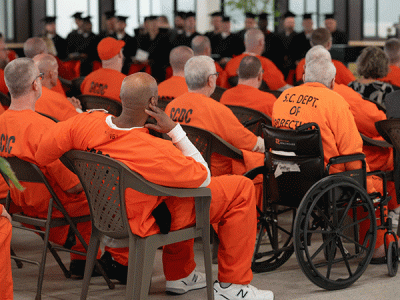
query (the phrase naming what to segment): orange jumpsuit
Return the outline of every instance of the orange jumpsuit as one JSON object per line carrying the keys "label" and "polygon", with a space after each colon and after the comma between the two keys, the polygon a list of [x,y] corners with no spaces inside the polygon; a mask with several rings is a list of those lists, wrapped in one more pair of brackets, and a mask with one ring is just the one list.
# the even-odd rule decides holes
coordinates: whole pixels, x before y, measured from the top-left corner
{"label": "orange jumpsuit", "polygon": [[389,72],[386,77],[377,80],[389,83],[398,87],[400,87],[400,67],[394,65],[390,65],[389,68],[390,68]]}
{"label": "orange jumpsuit", "polygon": [[[47,164],[61,156],[65,152],[71,149],[89,150],[108,155],[122,162],[148,180],[157,184],[173,187],[196,188],[200,186],[207,177],[207,172],[204,166],[190,157],[187,157],[169,141],[151,136],[146,128],[134,128],[127,130],[116,129],[112,122],[111,116],[101,112],[93,112],[81,114],[64,122],[57,123],[43,137],[36,155],[36,160],[42,164]],[[218,230],[221,242],[219,257],[219,281],[230,282],[241,284],[248,284],[252,278],[252,273],[250,268],[256,231],[256,216],[254,192],[254,187],[251,181],[241,176],[222,176],[211,179],[209,187],[212,192],[212,199],[210,215],[211,223],[218,223]],[[160,197],[147,195],[128,189],[126,195],[126,206],[130,227],[133,233],[142,236],[158,233],[159,229],[151,212],[163,201],[167,204],[172,216],[171,230],[176,230],[194,224],[195,220],[194,202],[192,198]],[[167,280],[176,280],[188,276],[195,267],[193,248],[193,240],[163,247],[163,256],[164,272]],[[128,252],[126,248],[119,256],[113,256],[116,260],[124,265],[128,265]]]}
{"label": "orange jumpsuit", "polygon": [[[173,120],[185,125],[194,126],[207,130],[216,134],[224,140],[231,144],[236,148],[251,151],[255,146],[257,142],[257,137],[251,132],[243,126],[229,108],[222,104],[206,96],[196,93],[189,92],[171,101],[167,106],[165,111]],[[211,172],[213,176],[217,176],[225,174],[232,174],[232,160],[217,154],[213,154],[211,161]],[[263,155],[260,155],[260,165],[263,165]],[[256,156],[260,153],[254,153]]]}
{"label": "orange jumpsuit", "polygon": [[189,91],[184,77],[177,76],[173,76],[168,79],[165,80],[158,85],[158,95],[161,97],[170,97],[175,98]]}
{"label": "orange jumpsuit", "polygon": [[5,83],[4,74],[4,70],[2,69],[0,69],[0,92],[2,92],[2,93],[7,95],[8,93],[9,92],[7,87]]}
{"label": "orange jumpsuit", "polygon": [[[364,100],[361,95],[346,85],[340,84],[335,84],[334,91],[341,95],[350,105],[350,109],[353,115],[359,132],[370,138],[377,140],[384,140],[377,131],[375,127],[375,122],[386,119],[385,113],[377,108],[375,104],[369,101]],[[388,171],[393,170],[393,148],[385,148],[363,145],[363,152],[366,156],[366,160],[369,166],[371,171],[381,170],[384,171]],[[394,183],[395,182],[387,182],[387,188],[389,193],[392,197],[388,205],[388,209],[392,210],[398,207],[398,206]]]}
{"label": "orange jumpsuit", "polygon": [[[338,84],[342,84],[347,85],[351,82],[355,80],[355,77],[349,69],[341,62],[337,60],[332,59],[332,63],[333,63],[336,69],[336,73],[335,82]],[[298,81],[302,81],[303,79],[305,61],[304,57],[298,64],[296,68],[296,80]]]}
{"label": "orange jumpsuit", "polygon": [[35,111],[40,112],[53,117],[59,121],[63,121],[69,118],[78,114],[75,108],[69,100],[64,96],[45,87],[42,87],[42,95],[37,101],[35,105]]}
{"label": "orange jumpsuit", "polygon": [[[56,124],[51,120],[31,110],[16,111],[12,110],[8,110],[0,116],[1,146],[0,156],[6,157],[13,156],[35,163],[35,153],[43,133]],[[71,172],[58,160],[41,168],[41,169],[66,209],[71,216],[77,216],[88,215],[90,212],[84,192],[77,194],[68,194],[63,192],[75,186],[79,183],[79,179]],[[51,196],[44,184],[22,182],[23,186],[27,188],[23,193],[15,189],[11,189],[11,195],[14,202],[21,207],[24,213],[30,216],[46,218],[48,205]],[[58,244],[63,245],[66,240],[68,232],[68,226],[52,228],[50,231],[50,240]],[[77,224],[78,229],[87,243],[89,243],[91,228],[90,222],[86,222]],[[83,247],[77,238],[77,244],[71,248],[78,251],[84,251]],[[85,259],[85,257],[75,254],[71,254],[71,259]],[[63,217],[59,211],[53,210],[53,217]]]}
{"label": "orange jumpsuit", "polygon": [[87,75],[83,82],[82,81],[81,90],[82,94],[92,95],[106,97],[121,102],[119,95],[120,95],[120,90],[122,83],[126,76],[122,73],[111,69],[101,68]]}
{"label": "orange jumpsuit", "polygon": [[276,97],[269,93],[261,91],[259,89],[249,86],[238,84],[237,86],[227,90],[224,92],[219,102],[225,105],[231,105],[242,106],[254,109],[262,112],[267,115],[271,117],[274,103],[276,101]]}
{"label": "orange jumpsuit", "polygon": [[[270,90],[277,90],[287,84],[285,81],[284,76],[281,71],[277,68],[273,62],[266,58],[258,55],[253,55],[255,56],[261,61],[262,67],[264,71],[263,78]],[[247,53],[243,53],[240,55],[235,57],[228,62],[225,68],[226,76],[228,80],[231,77],[237,76],[237,70],[239,67],[241,61],[244,57],[250,55],[254,54]],[[221,86],[227,89],[231,87],[227,81]]]}
{"label": "orange jumpsuit", "polygon": [[[7,218],[0,216],[0,278],[0,299],[5,300],[13,300],[13,285],[11,263],[10,250],[10,246],[12,234],[12,226],[10,222]],[[0,215],[4,208],[1,204],[0,207]]]}
{"label": "orange jumpsuit", "polygon": [[[331,157],[362,152],[363,143],[359,133],[348,103],[338,94],[319,83],[305,83],[305,84],[284,91],[274,104],[272,119],[273,126],[293,129],[305,123],[314,122],[318,124],[320,128],[324,154],[324,161],[326,165]],[[356,166],[351,163],[345,166],[339,164],[331,168],[332,173],[342,172]],[[377,237],[376,248],[383,244],[384,231],[379,229]],[[368,178],[368,189],[370,192],[374,191],[375,184],[369,176]],[[360,233],[365,232],[365,227],[370,225],[363,223]],[[368,163],[367,165],[367,171],[369,171]]]}

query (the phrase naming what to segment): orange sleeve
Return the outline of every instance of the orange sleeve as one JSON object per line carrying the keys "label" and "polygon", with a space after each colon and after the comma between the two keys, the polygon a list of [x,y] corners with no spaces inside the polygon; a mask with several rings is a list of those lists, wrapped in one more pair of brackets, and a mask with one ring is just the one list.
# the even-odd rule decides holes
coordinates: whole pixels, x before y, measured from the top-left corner
{"label": "orange sleeve", "polygon": [[264,71],[263,79],[267,84],[271,91],[272,90],[277,90],[287,84],[285,81],[284,76],[280,70],[276,67],[274,63],[267,59],[262,57],[262,63]]}
{"label": "orange sleeve", "polygon": [[305,62],[305,61],[304,57],[298,64],[296,68],[296,81],[301,81],[303,78]]}
{"label": "orange sleeve", "polygon": [[335,83],[347,85],[351,82],[355,80],[356,80],[354,75],[352,73],[344,64],[339,61],[335,60],[332,60],[337,70],[336,73]]}
{"label": "orange sleeve", "polygon": [[1,68],[0,71],[0,92],[1,92],[7,95],[8,93],[9,92],[7,87],[5,83],[4,74],[4,72]]}

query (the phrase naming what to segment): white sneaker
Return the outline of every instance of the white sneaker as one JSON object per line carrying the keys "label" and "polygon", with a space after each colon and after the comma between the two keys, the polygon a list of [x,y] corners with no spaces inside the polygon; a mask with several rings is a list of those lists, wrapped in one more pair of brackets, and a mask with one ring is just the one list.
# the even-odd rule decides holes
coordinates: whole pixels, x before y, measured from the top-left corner
{"label": "white sneaker", "polygon": [[166,281],[166,292],[170,294],[183,294],[189,291],[199,289],[206,287],[206,277],[204,273],[197,272],[195,269],[190,275],[185,278],[173,281]]}
{"label": "white sneaker", "polygon": [[389,216],[387,217],[392,219],[392,229],[396,234],[398,226],[399,222],[400,211],[397,211],[398,209],[390,211],[389,211],[388,215]]}
{"label": "white sneaker", "polygon": [[249,285],[244,285],[232,284],[226,288],[222,288],[217,280],[214,284],[214,300],[234,300],[236,299],[241,300],[245,299],[252,300],[274,300],[274,295],[272,291],[264,290],[260,290],[253,286]]}

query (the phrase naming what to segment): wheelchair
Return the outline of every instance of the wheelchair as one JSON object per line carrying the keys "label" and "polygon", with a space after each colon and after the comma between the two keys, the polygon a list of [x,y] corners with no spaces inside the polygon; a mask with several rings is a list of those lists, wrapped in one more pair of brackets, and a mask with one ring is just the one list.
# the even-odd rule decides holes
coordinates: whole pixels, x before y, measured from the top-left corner
{"label": "wheelchair", "polygon": [[[295,130],[276,128],[263,124],[264,137],[266,153],[264,165],[249,171],[244,175],[252,179],[259,175],[263,175],[263,200],[262,207],[257,207],[258,213],[257,237],[252,264],[252,270],[257,273],[275,270],[286,262],[294,252],[303,273],[315,284],[323,289],[332,290],[343,289],[354,283],[363,273],[371,262],[378,230],[386,229],[385,237],[386,261],[390,276],[395,276],[398,268],[398,256],[397,237],[391,229],[391,218],[384,222],[384,207],[391,198],[386,192],[386,184],[389,174],[379,171],[366,173],[365,155],[361,153],[342,156],[332,157],[325,168],[320,130],[316,123],[309,123],[300,126]],[[368,194],[366,190],[366,182],[369,175],[379,176],[383,183],[383,196],[378,193]],[[357,169],[337,173],[339,164],[358,163]],[[386,235],[393,235],[395,241],[386,246]],[[376,209],[379,211],[380,226],[377,225]]]}

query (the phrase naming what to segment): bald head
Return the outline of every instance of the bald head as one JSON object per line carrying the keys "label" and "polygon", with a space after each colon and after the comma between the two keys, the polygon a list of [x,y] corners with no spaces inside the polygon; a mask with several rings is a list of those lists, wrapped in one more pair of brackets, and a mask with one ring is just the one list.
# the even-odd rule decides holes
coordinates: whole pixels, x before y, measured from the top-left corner
{"label": "bald head", "polygon": [[120,92],[120,96],[123,108],[144,108],[148,107],[149,101],[151,97],[157,97],[158,93],[157,82],[150,74],[139,72],[126,77],[123,81]]}
{"label": "bald head", "polygon": [[195,56],[203,55],[210,56],[211,54],[211,45],[210,41],[208,37],[201,35],[199,35],[192,39],[191,46]]}
{"label": "bald head", "polygon": [[320,45],[319,45],[311,48],[307,53],[305,59],[305,63],[306,65],[312,62],[313,61],[317,61],[321,60],[323,61],[327,61],[331,62],[331,56],[329,52],[324,46]]}
{"label": "bald head", "polygon": [[315,30],[314,30],[311,37],[311,44],[312,46],[321,45],[327,48],[330,46],[330,42],[332,41],[332,37],[331,34],[328,29],[324,28],[319,28]]}
{"label": "bald head", "polygon": [[31,58],[39,54],[46,53],[47,53],[47,49],[46,44],[43,39],[42,39],[38,37],[32,37],[34,38],[29,38],[24,44],[24,53],[26,57]]}
{"label": "bald head", "polygon": [[245,36],[245,47],[247,52],[258,52],[254,49],[260,48],[262,45],[262,49],[263,51],[264,41],[264,35],[261,30],[257,29],[250,29],[246,31]]}
{"label": "bald head", "polygon": [[183,73],[184,71],[184,67],[186,63],[190,58],[194,56],[193,50],[190,48],[186,46],[178,46],[171,50],[169,58],[170,64],[173,70],[175,76],[175,73]]}
{"label": "bald head", "polygon": [[255,56],[254,56],[248,55],[250,56],[245,56],[241,61],[238,69],[238,73],[239,79],[249,79],[258,77],[262,67],[260,60]]}

